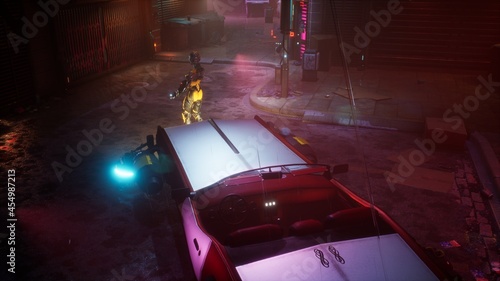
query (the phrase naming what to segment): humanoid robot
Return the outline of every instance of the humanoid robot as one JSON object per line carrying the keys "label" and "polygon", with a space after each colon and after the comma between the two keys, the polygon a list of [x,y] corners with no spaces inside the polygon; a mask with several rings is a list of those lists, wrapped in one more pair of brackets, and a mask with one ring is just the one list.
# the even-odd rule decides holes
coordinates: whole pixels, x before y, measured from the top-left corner
{"label": "humanoid robot", "polygon": [[200,63],[201,57],[198,51],[192,51],[189,56],[189,61],[193,67],[189,73],[185,75],[185,79],[181,82],[179,88],[175,92],[170,94],[170,98],[173,99],[182,94],[186,94],[183,100],[182,105],[183,112],[182,113],[182,117],[184,124],[190,124],[193,120],[198,122],[203,120],[201,116],[201,107],[203,96],[203,92],[200,84],[203,77],[204,69]]}

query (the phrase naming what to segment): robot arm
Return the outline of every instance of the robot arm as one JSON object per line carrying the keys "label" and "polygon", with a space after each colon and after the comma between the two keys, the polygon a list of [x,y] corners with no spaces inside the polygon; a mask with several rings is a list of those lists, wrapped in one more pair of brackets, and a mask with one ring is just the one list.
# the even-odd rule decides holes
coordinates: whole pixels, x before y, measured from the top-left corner
{"label": "robot arm", "polygon": [[[204,69],[200,63],[201,57],[198,51],[194,51],[189,54],[189,61],[193,67],[193,68],[189,73],[185,75],[185,79],[181,82],[177,90],[174,92],[169,93],[170,99],[174,99],[183,93],[189,90],[191,82],[203,79]],[[199,83],[198,86],[199,88]]]}
{"label": "robot arm", "polygon": [[182,93],[187,90],[190,84],[190,75],[186,73],[185,78],[179,85],[178,89],[174,92],[169,93],[169,95],[170,99],[174,99],[180,95]]}

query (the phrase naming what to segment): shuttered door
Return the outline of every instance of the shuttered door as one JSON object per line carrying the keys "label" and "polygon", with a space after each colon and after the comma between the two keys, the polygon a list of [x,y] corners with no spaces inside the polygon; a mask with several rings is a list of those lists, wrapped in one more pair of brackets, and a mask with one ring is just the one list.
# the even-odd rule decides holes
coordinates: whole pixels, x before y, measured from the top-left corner
{"label": "shuttered door", "polygon": [[55,18],[55,26],[58,49],[58,53],[62,56],[63,69],[66,76],[66,81],[70,84],[90,75],[99,73],[106,69],[104,58],[104,42],[102,41],[101,22],[99,15],[100,7],[97,5],[83,5],[79,6],[64,7]]}
{"label": "shuttered door", "polygon": [[8,35],[16,34],[22,37],[21,29],[23,13],[20,1],[5,1],[1,8],[3,9],[0,19],[0,62],[1,66],[0,71],[0,93],[2,101],[0,104],[0,116],[5,116],[21,109],[28,104],[32,104],[35,100],[35,94],[33,88],[33,77],[30,62],[29,49],[27,44],[21,43],[17,46],[17,52],[9,39]]}
{"label": "shuttered door", "polygon": [[[339,65],[340,56],[337,37],[330,3],[335,3],[336,11],[340,24],[342,36],[351,65],[361,65],[361,58],[365,58],[367,64],[374,65],[389,64],[415,66],[436,66],[485,69],[489,67],[491,58],[492,45],[500,43],[500,0],[480,0],[476,1],[464,0],[423,0],[399,1],[402,11],[398,14],[392,14],[390,21],[384,27],[371,14],[388,9],[389,0],[333,0],[312,0],[313,19],[310,25],[312,34],[326,34],[334,37],[332,57],[332,63]],[[355,39],[356,35],[359,40],[368,38],[369,44],[364,45],[356,44]],[[379,24],[380,30],[375,29],[366,30],[368,24]]]}
{"label": "shuttered door", "polygon": [[137,1],[127,1],[125,2],[113,2],[104,6],[102,10],[103,20],[105,29],[104,38],[106,47],[107,63],[107,68],[113,68],[118,66],[127,65],[136,61],[141,58],[142,48],[142,43],[146,42],[141,30],[141,24]]}
{"label": "shuttered door", "polygon": [[[487,68],[490,62],[491,46],[500,42],[500,1],[486,0],[471,1],[467,0],[458,1],[442,0],[438,1],[432,0],[414,0],[410,1],[401,1],[402,10],[400,14],[393,16],[389,24],[372,42],[369,47],[369,63],[374,64],[390,64],[436,66],[471,68],[469,67]],[[374,0],[374,10],[387,9],[387,1]]]}
{"label": "shuttered door", "polygon": [[[329,35],[333,37],[332,45],[331,62],[334,65],[341,65],[341,57],[339,45],[341,41],[337,37],[334,15],[337,15],[343,41],[345,46],[350,46],[354,45],[355,27],[362,26],[367,19],[367,10],[370,4],[367,0],[312,0],[311,6],[311,29],[310,34],[315,35]],[[360,52],[348,55],[348,60],[351,65],[359,65],[363,54]]]}
{"label": "shuttered door", "polygon": [[145,50],[146,38],[141,29],[143,23],[141,22],[140,11],[137,0],[69,6],[62,9],[55,18],[55,26],[58,52],[63,59],[63,66],[66,79],[69,84],[119,67],[129,65],[145,57]]}
{"label": "shuttered door", "polygon": [[180,0],[157,0],[155,5],[154,3],[153,8],[157,9],[159,15],[158,20],[162,23],[167,23],[168,18],[172,18],[184,16],[184,1]]}

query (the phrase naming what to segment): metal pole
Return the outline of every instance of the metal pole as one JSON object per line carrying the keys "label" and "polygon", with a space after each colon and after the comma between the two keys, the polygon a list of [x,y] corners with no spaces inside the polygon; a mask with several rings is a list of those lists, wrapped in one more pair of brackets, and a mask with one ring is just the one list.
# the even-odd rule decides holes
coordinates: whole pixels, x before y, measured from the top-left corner
{"label": "metal pole", "polygon": [[281,13],[281,17],[283,17],[281,20],[281,29],[283,36],[283,58],[281,68],[281,98],[288,98],[288,87],[289,65],[289,60],[290,38],[291,22],[291,18],[293,14],[293,0],[282,0]]}
{"label": "metal pole", "polygon": [[283,58],[281,68],[281,97],[283,98],[287,98],[288,96],[288,87],[289,65],[288,54],[289,44],[289,32],[287,32],[283,34],[284,38],[283,43],[284,44],[283,49]]}

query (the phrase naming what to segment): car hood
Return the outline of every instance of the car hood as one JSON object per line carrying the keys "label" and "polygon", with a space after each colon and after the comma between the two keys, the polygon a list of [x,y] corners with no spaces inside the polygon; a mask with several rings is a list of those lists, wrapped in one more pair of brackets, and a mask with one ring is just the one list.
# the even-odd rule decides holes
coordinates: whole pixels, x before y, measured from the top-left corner
{"label": "car hood", "polygon": [[232,175],[262,167],[293,164],[306,164],[305,160],[300,157],[255,119],[249,120],[210,120],[164,129],[169,138],[186,174],[192,190],[196,191],[214,184]]}

